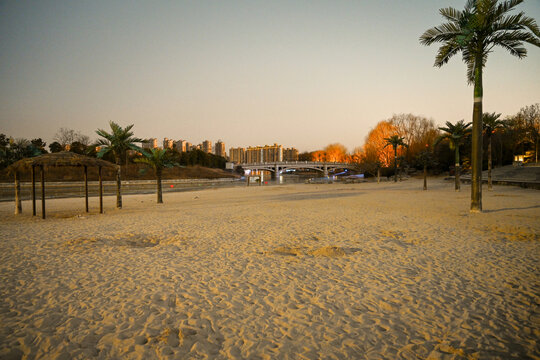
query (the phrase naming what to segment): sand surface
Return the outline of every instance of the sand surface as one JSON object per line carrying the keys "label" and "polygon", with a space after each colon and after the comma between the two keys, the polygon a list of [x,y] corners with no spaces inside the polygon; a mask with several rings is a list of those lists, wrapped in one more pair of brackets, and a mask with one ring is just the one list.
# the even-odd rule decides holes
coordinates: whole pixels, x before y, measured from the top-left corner
{"label": "sand surface", "polygon": [[452,181],[430,180],[429,191],[421,191],[422,181],[413,179],[399,183],[325,184],[234,188],[165,194],[163,206],[155,203],[155,195],[132,195],[124,197],[124,210],[114,210],[114,197],[105,198],[105,215],[97,214],[97,198],[90,198],[91,214],[84,214],[84,199],[58,199],[47,202],[49,219],[31,218],[31,204],[23,201],[24,215],[13,216],[13,203],[0,203],[0,358],[115,359],[206,359],[479,359],[540,358],[540,191],[496,186],[493,192],[484,191],[484,214],[469,214],[470,187],[464,184],[461,193],[454,193]]}

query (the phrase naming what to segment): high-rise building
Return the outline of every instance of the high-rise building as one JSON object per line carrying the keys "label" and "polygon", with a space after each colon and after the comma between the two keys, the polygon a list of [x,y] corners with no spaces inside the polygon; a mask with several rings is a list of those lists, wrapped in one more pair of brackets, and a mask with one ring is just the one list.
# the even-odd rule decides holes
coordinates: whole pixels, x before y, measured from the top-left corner
{"label": "high-rise building", "polygon": [[258,163],[263,162],[263,151],[262,147],[249,147],[246,149],[245,156],[245,162],[248,163]]}
{"label": "high-rise building", "polygon": [[270,146],[266,145],[265,146],[249,147],[246,150],[246,163],[269,162],[279,162],[283,161],[283,146],[276,144]]}
{"label": "high-rise building", "polygon": [[234,163],[245,163],[246,161],[246,157],[245,159],[246,152],[245,148],[244,148],[238,147],[240,148],[230,148],[229,151],[229,160]]}
{"label": "high-rise building", "polygon": [[163,143],[163,149],[172,149],[174,144],[174,141],[172,139],[164,138]]}
{"label": "high-rise building", "polygon": [[189,143],[185,140],[179,140],[175,142],[175,146],[177,151],[180,152],[184,152],[188,151],[187,144]]}
{"label": "high-rise building", "polygon": [[283,147],[280,145],[273,143],[275,144],[270,146],[266,145],[263,148],[263,162],[279,162],[283,161]]}
{"label": "high-rise building", "polygon": [[283,149],[283,161],[298,161],[298,159],[299,151],[295,148],[285,148],[287,149]]}
{"label": "high-rise building", "polygon": [[153,149],[158,147],[156,138],[149,138],[142,142],[142,148],[145,149]]}
{"label": "high-rise building", "polygon": [[226,155],[225,144],[220,140],[219,140],[215,143],[214,150],[214,154],[218,156],[225,157],[226,159]]}
{"label": "high-rise building", "polygon": [[207,153],[212,153],[212,142],[208,140],[205,140],[201,145],[201,150]]}
{"label": "high-rise building", "polygon": [[189,142],[186,141],[186,151],[190,151],[193,150],[193,144]]}

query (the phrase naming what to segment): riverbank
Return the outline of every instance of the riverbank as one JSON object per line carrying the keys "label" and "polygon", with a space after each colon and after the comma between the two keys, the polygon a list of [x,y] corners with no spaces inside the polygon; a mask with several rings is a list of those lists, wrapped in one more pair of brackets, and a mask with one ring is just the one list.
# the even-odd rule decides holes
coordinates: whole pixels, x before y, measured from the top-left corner
{"label": "riverbank", "polygon": [[[306,358],[517,358],[538,357],[540,274],[538,264],[540,249],[540,193],[534,190],[497,186],[493,192],[484,191],[484,214],[469,214],[470,187],[463,184],[461,193],[454,192],[452,183],[434,179],[423,192],[421,179],[412,179],[399,183],[326,184],[240,187],[163,194],[165,204],[157,205],[153,194],[125,196],[123,210],[114,209],[115,196],[105,197],[105,214],[85,213],[80,199],[56,199],[48,202],[48,219],[32,218],[28,210],[21,216],[13,215],[13,203],[0,203],[0,325],[0,358],[11,356],[83,358]],[[29,210],[30,202],[25,201],[22,206]]]}

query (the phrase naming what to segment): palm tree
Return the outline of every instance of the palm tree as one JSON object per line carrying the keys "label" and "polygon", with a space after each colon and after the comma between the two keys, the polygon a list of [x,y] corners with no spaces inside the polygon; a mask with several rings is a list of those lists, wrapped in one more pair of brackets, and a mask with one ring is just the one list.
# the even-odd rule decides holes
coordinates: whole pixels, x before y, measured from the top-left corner
{"label": "palm tree", "polygon": [[483,127],[485,132],[488,139],[488,190],[492,190],[492,136],[495,131],[504,127],[504,122],[498,119],[502,114],[497,114],[493,112],[494,113],[483,113]]}
{"label": "palm tree", "polygon": [[384,148],[390,145],[393,147],[394,153],[394,182],[397,182],[397,150],[398,146],[407,147],[407,145],[403,142],[404,138],[405,137],[399,137],[398,135],[394,135],[392,136],[384,139],[386,142],[386,146],[385,144]]}
{"label": "palm tree", "polygon": [[482,74],[489,55],[495,46],[500,46],[519,58],[526,57],[527,51],[523,46],[523,41],[540,47],[540,31],[534,19],[526,16],[523,12],[514,15],[508,14],[524,0],[511,0],[499,2],[498,0],[468,0],[462,12],[451,7],[440,9],[440,13],[448,22],[427,30],[420,37],[421,44],[430,45],[436,42],[442,43],[435,60],[435,66],[440,67],[447,63],[451,57],[461,52],[463,61],[467,64],[467,79],[470,84],[474,84],[474,95],[472,141],[472,154],[471,163],[472,167],[471,208],[472,212],[482,211],[481,175],[482,169],[482,99],[483,95]]}
{"label": "palm tree", "polygon": [[[133,136],[133,132],[131,130],[134,125],[130,125],[123,128],[112,121],[109,122],[112,131],[109,133],[99,128],[96,133],[103,138],[97,141],[96,145],[100,147],[97,157],[101,158],[108,153],[112,153],[115,159],[115,164],[120,165],[121,160],[127,151],[131,149],[142,153],[142,149],[133,143],[144,141]],[[117,199],[116,208],[122,208],[121,185],[121,176],[120,167],[119,165],[117,172]]]}
{"label": "palm tree", "polygon": [[154,169],[155,174],[156,178],[157,192],[157,203],[163,203],[162,196],[162,184],[161,186],[162,174],[163,168],[169,168],[178,165],[169,158],[168,150],[164,149],[155,148],[149,153],[145,151],[142,152],[143,156],[142,158],[138,158],[133,161],[137,162],[142,163]]}
{"label": "palm tree", "polygon": [[460,192],[460,161],[459,148],[462,144],[466,136],[470,134],[471,130],[470,129],[471,123],[465,124],[464,120],[461,120],[453,124],[447,121],[446,123],[446,127],[439,127],[439,130],[445,132],[435,140],[435,146],[441,141],[446,139],[449,140],[450,148],[455,150],[455,190]]}
{"label": "palm tree", "polygon": [[435,163],[434,157],[432,152],[429,148],[429,144],[426,144],[425,149],[419,153],[416,157],[417,162],[423,165],[423,190],[427,190],[427,170],[428,166],[433,166]]}

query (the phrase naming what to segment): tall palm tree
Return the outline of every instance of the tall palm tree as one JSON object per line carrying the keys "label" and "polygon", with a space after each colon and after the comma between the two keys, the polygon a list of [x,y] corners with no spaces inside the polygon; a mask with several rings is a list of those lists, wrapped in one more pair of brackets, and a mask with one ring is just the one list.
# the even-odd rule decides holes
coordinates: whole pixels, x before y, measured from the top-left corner
{"label": "tall palm tree", "polygon": [[398,135],[394,135],[392,136],[384,139],[386,142],[386,146],[385,144],[384,148],[390,145],[393,147],[394,153],[394,182],[397,182],[397,150],[399,146],[406,147],[408,146],[404,142],[404,137],[399,137]]}
{"label": "tall palm tree", "polygon": [[465,123],[463,119],[453,124],[447,121],[446,123],[446,127],[439,127],[439,130],[445,132],[434,141],[436,146],[440,141],[444,140],[448,140],[450,145],[450,149],[455,150],[455,190],[460,192],[460,158],[459,149],[463,142],[466,136],[468,136],[471,132],[471,128],[470,130],[471,123]]}
{"label": "tall palm tree", "polygon": [[472,139],[472,162],[471,211],[476,212],[482,211],[481,175],[482,169],[482,106],[483,90],[482,79],[483,69],[486,64],[488,56],[495,46],[500,46],[519,58],[525,57],[527,52],[523,45],[523,41],[540,47],[540,31],[534,19],[526,16],[523,12],[516,14],[508,14],[524,0],[511,0],[499,2],[498,0],[467,0],[464,10],[460,11],[450,7],[440,9],[440,13],[448,22],[427,30],[419,37],[422,45],[430,45],[436,42],[442,43],[435,60],[435,66],[440,67],[447,63],[451,57],[461,52],[463,61],[467,64],[467,79],[470,84],[474,84],[474,95]]}
{"label": "tall palm tree", "polygon": [[504,122],[498,118],[502,115],[494,113],[483,113],[483,128],[485,132],[488,139],[488,190],[492,190],[492,136],[495,131],[504,127]]}
{"label": "tall palm tree", "polygon": [[[104,139],[97,140],[96,145],[100,147],[100,151],[97,153],[97,157],[101,158],[108,153],[112,153],[115,159],[115,164],[120,165],[121,161],[127,151],[131,149],[142,153],[142,149],[133,143],[141,142],[144,140],[134,137],[131,130],[134,125],[130,125],[123,128],[111,120],[109,123],[112,131],[109,134],[106,130],[99,129],[95,132]],[[121,185],[121,174],[120,167],[119,165],[117,172],[117,197],[116,208],[122,208]]]}
{"label": "tall palm tree", "polygon": [[169,168],[178,165],[169,158],[168,150],[164,149],[155,148],[149,153],[145,151],[142,152],[143,156],[142,158],[138,158],[133,161],[137,162],[142,163],[154,169],[155,174],[156,178],[157,192],[157,203],[163,203],[162,196],[162,187],[161,183],[162,179],[162,172],[164,168]]}

